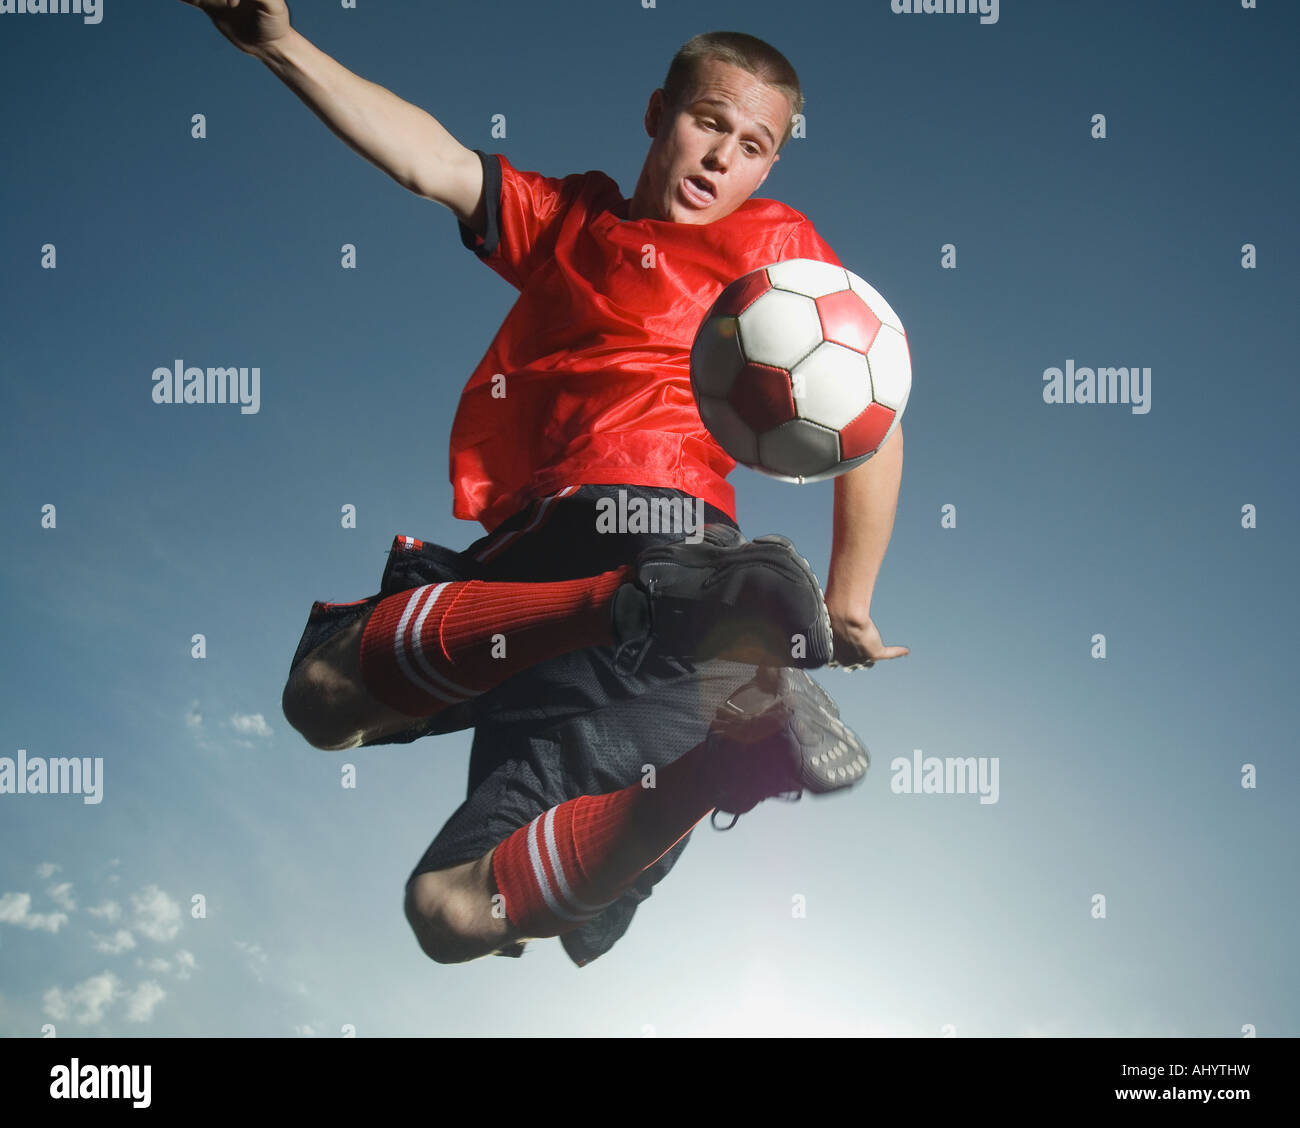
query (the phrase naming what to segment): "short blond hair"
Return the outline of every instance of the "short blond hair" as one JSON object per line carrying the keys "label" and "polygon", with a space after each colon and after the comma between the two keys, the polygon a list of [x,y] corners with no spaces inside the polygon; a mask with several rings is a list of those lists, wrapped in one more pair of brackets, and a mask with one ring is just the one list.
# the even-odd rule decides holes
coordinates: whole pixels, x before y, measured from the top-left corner
{"label": "short blond hair", "polygon": [[786,97],[791,107],[791,116],[777,145],[778,152],[790,138],[793,128],[793,117],[803,112],[804,100],[798,75],[785,56],[765,41],[742,32],[718,31],[695,36],[682,46],[674,56],[663,84],[667,104],[675,113],[690,104],[690,96],[695,90],[699,64],[705,60],[712,59],[744,69]]}

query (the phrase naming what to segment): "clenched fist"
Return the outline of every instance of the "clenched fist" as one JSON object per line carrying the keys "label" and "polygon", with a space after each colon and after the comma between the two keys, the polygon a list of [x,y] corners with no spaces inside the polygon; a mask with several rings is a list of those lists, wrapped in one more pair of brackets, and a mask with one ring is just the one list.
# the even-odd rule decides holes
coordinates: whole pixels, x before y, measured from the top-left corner
{"label": "clenched fist", "polygon": [[273,43],[287,35],[290,30],[290,14],[286,0],[181,0],[205,12],[220,32],[241,50],[251,55],[258,55]]}

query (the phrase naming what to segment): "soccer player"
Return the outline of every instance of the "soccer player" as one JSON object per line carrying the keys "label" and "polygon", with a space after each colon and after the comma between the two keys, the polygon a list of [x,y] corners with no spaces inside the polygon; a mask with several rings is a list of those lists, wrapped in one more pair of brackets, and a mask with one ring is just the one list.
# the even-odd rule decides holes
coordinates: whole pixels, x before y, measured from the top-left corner
{"label": "soccer player", "polygon": [[[744,814],[765,798],[843,790],[862,780],[870,756],[806,669],[829,665],[857,668],[909,652],[883,643],[870,615],[870,595],[891,534],[902,464],[902,429],[868,462],[836,480],[833,547],[827,593],[786,538],[742,536],[726,476],[735,465],[702,425],[689,384],[689,351],[696,326],[727,282],[773,261],[805,257],[842,265],[805,216],[776,201],[751,198],[777,161],[803,103],[797,75],[783,55],[756,37],[727,31],[694,37],[676,55],[643,120],[651,145],[631,199],[598,170],[557,179],[515,169],[504,155],[464,148],[431,115],[350,72],[294,30],[284,0],[184,0],[205,11],[229,41],[267,65],[346,143],[408,189],[451,209],[464,246],[521,293],[464,390],[452,428],[450,465],[455,517],[480,521],[488,533],[462,551],[396,536],[377,594],[351,604],[314,603],[282,697],[286,717],[314,747],[336,750],[474,728],[467,794],[406,881],[406,915],[424,952],[440,963],[522,953],[527,940],[557,936],[578,967],[610,950],[706,814]],[[601,521],[639,506],[673,522]]]}

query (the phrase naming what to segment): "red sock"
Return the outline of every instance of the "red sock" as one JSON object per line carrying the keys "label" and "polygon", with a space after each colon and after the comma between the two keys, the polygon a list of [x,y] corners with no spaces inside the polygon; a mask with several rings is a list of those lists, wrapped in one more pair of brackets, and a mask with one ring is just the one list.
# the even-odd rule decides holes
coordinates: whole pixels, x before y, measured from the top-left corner
{"label": "red sock", "polygon": [[614,642],[608,601],[634,570],[630,565],[592,577],[545,583],[467,581],[431,584],[385,598],[373,610],[362,635],[360,665],[362,681],[378,700],[409,716],[426,717],[487,691],[520,671],[561,653]]}
{"label": "red sock", "polygon": [[713,808],[706,762],[710,751],[703,742],[674,762],[658,770],[653,789],[637,784],[602,796],[581,796],[551,808],[501,842],[493,853],[492,866],[498,891],[504,896],[506,917],[526,937],[553,937],[571,931],[613,902],[650,866],[666,853]]}

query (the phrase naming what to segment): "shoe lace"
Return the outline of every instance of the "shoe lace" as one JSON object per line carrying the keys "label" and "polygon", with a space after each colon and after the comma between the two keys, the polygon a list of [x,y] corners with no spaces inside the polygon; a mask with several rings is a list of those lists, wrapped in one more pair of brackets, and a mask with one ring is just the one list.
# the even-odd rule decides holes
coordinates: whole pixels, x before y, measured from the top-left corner
{"label": "shoe lace", "polygon": [[[737,823],[741,815],[733,813],[731,822],[726,826],[719,826],[716,820],[719,813],[727,813],[715,808],[710,817],[711,824],[715,830],[723,832],[731,830]],[[798,802],[802,796],[802,790],[781,793],[771,797],[786,802]]]}
{"label": "shoe lace", "polygon": [[613,661],[617,671],[625,676],[633,676],[639,671],[649,648],[649,639],[642,640],[629,640],[618,646],[615,652]]}
{"label": "shoe lace", "polygon": [[[616,669],[625,676],[633,676],[640,670],[651,644],[652,632],[643,637],[635,639],[628,639],[616,648],[613,661]],[[652,577],[645,581],[646,589],[652,600],[657,580]]]}

